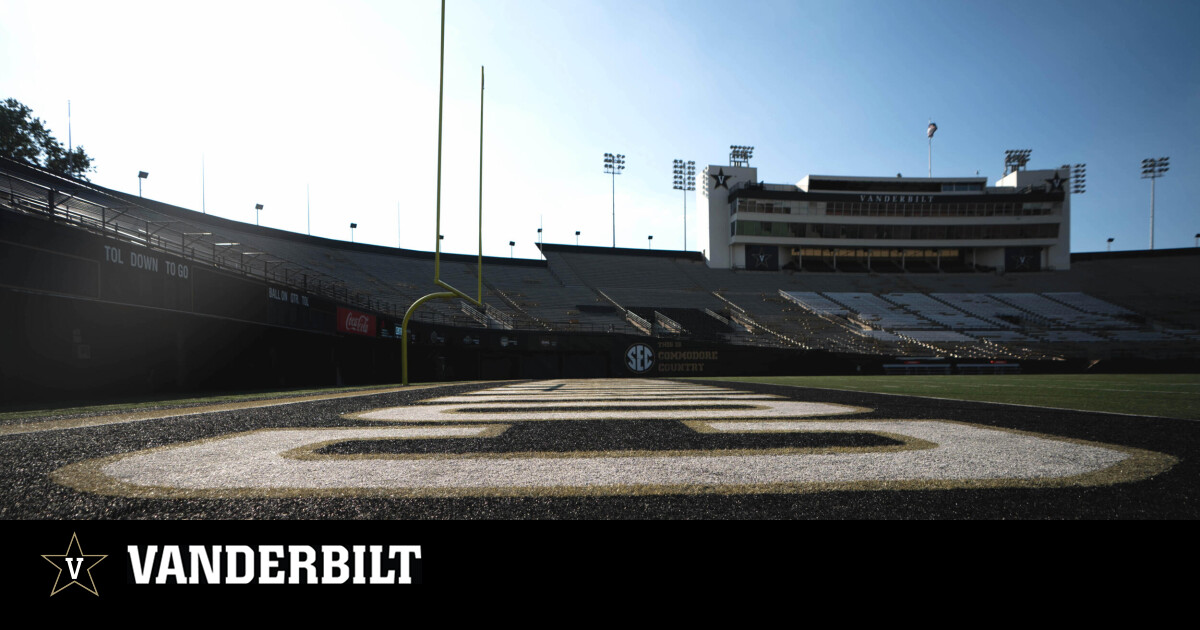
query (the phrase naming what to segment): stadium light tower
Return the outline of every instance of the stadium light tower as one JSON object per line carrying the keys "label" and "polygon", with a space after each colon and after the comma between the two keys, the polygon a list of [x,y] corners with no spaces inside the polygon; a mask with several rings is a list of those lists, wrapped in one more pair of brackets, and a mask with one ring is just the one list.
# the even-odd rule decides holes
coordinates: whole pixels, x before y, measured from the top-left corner
{"label": "stadium light tower", "polygon": [[357,227],[357,223],[352,222],[349,225],[351,233],[351,240],[353,244],[354,242],[354,231]]}
{"label": "stadium light tower", "polygon": [[749,167],[749,162],[753,155],[754,147],[743,145],[730,145],[730,151],[729,158],[731,166]]}
{"label": "stadium light tower", "polygon": [[1086,164],[1075,164],[1071,170],[1070,176],[1073,194],[1084,194],[1086,191]]}
{"label": "stadium light tower", "polygon": [[148,177],[148,172],[143,171],[139,171],[138,173],[139,197],[140,199],[142,196],[142,180],[147,179]]}
{"label": "stadium light tower", "polygon": [[1005,164],[1004,175],[1023,169],[1030,160],[1031,150],[1005,150]]}
{"label": "stadium light tower", "polygon": [[263,204],[255,204],[256,214],[256,225],[260,225],[260,215],[263,208]]}
{"label": "stadium light tower", "polygon": [[578,247],[579,243],[579,237],[581,233],[579,230],[575,231],[576,240],[576,244]]}
{"label": "stadium light tower", "polygon": [[1169,157],[1143,159],[1142,164],[1142,178],[1148,178],[1152,180],[1151,210],[1150,217],[1150,249],[1154,250],[1154,228],[1155,206],[1155,180],[1165,174],[1169,168]]}
{"label": "stadium light tower", "polygon": [[513,249],[515,245],[515,241],[509,241],[510,249],[510,259],[514,258],[513,257]]}
{"label": "stadium light tower", "polygon": [[1114,243],[1114,238],[1110,236],[1107,240],[1107,251],[1111,252],[1111,248],[1113,241]]}
{"label": "stadium light tower", "polygon": [[652,247],[652,243],[653,235],[648,235],[648,250],[653,248]]}
{"label": "stadium light tower", "polygon": [[624,155],[620,154],[604,153],[604,173],[613,175],[613,188],[612,192],[613,200],[613,212],[612,216],[613,226],[613,246],[615,249],[615,176],[621,174],[625,167]]}
{"label": "stadium light tower", "polygon": [[684,232],[683,230],[684,244],[683,250],[687,251],[687,228],[686,207],[687,193],[691,191],[695,191],[695,162],[676,159],[674,162],[674,167],[673,171],[674,177],[673,189],[683,191],[684,204],[683,208]]}

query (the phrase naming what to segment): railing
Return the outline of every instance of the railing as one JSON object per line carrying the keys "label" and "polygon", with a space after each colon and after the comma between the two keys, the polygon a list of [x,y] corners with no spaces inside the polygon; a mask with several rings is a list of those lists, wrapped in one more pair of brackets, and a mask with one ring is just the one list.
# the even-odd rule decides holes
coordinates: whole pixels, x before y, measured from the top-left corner
{"label": "railing", "polygon": [[778,332],[758,322],[742,308],[723,296],[717,290],[711,293],[728,306],[731,310],[731,319],[748,329],[756,329],[764,332],[792,346],[796,346],[806,349],[812,349],[808,345],[787,335]]}
{"label": "railing", "polygon": [[[235,251],[231,238],[219,237],[212,227],[193,224],[164,215],[162,220],[130,216],[129,212],[135,207],[106,206],[5,173],[5,187],[0,185],[0,201],[11,209],[28,215],[39,216],[99,235],[153,251],[176,256],[195,262],[344,303],[390,314],[404,312],[395,303],[379,299],[367,293],[352,292],[343,281],[299,264],[275,258],[269,252]],[[157,214],[153,209],[136,206],[142,211],[152,215]],[[176,229],[170,225],[178,225],[184,229]]]}
{"label": "railing", "polygon": [[627,309],[600,289],[593,288],[593,291],[616,308],[622,315],[626,315],[628,313]]}
{"label": "railing", "polygon": [[648,335],[653,335],[653,326],[650,322],[631,311],[626,310],[625,313],[626,320],[636,328]]}
{"label": "railing", "polygon": [[[829,324],[846,333],[861,336],[861,330],[854,328],[848,318],[843,317],[830,313],[821,312],[812,308],[789,295],[786,291],[781,289],[778,294],[789,303],[798,305],[807,312],[812,314]],[[856,316],[859,314],[847,310],[850,314]],[[867,324],[867,328],[872,329],[868,322],[862,321]],[[878,340],[874,343],[878,346]]]}
{"label": "railing", "polygon": [[[485,281],[484,284],[493,294],[499,296],[503,302],[532,322],[540,329],[551,330],[551,326],[539,318],[535,317],[514,300],[504,291]],[[514,322],[515,325],[515,320],[509,320]]]}
{"label": "railing", "polygon": [[683,334],[687,332],[682,325],[674,320],[658,311],[654,311],[655,323],[661,327],[674,334]]}
{"label": "railing", "polygon": [[485,304],[485,313],[503,329],[511,330],[515,329],[514,320],[512,316],[488,304]]}
{"label": "railing", "polygon": [[482,313],[476,308],[466,302],[460,300],[460,310],[487,329],[489,320],[486,314]]}
{"label": "railing", "polygon": [[711,317],[712,317],[724,324],[731,327],[733,326],[731,321],[727,318],[707,308],[702,311]]}
{"label": "railing", "polygon": [[593,288],[593,291],[603,299],[613,305],[625,318],[627,322],[635,328],[647,335],[653,336],[654,332],[654,327],[652,323],[633,312],[627,309],[600,289]]}
{"label": "railing", "polygon": [[[528,332],[548,334],[567,332],[607,333],[631,333],[635,331],[625,329],[623,325],[585,323],[565,321],[547,321],[544,327],[540,325],[536,327],[522,326],[515,326],[512,330],[519,332]],[[412,322],[426,324],[462,327],[464,322],[457,314],[453,316],[443,313],[420,310],[413,315]],[[473,318],[467,321],[474,321]]]}

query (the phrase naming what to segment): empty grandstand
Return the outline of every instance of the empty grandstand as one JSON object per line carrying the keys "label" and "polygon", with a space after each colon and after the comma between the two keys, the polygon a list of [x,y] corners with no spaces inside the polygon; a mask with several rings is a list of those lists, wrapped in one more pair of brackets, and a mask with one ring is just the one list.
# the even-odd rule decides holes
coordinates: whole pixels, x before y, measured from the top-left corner
{"label": "empty grandstand", "polygon": [[[417,379],[635,375],[625,366],[626,349],[642,343],[660,358],[651,375],[692,375],[877,370],[909,357],[936,357],[939,370],[979,371],[990,365],[1050,370],[1116,358],[1192,361],[1200,347],[1199,257],[1191,250],[1077,256],[1054,272],[1003,273],[978,265],[961,274],[934,265],[919,274],[902,251],[897,269],[877,269],[873,258],[848,272],[844,260],[824,271],[711,268],[701,253],[635,250],[544,244],[544,260],[485,259],[483,309],[458,300],[435,303],[418,313],[409,332]],[[432,288],[433,253],[340,242],[240,223],[102,188],[6,160],[0,162],[0,290],[4,296],[3,392],[6,397],[195,388],[395,381],[401,318],[410,304]],[[476,282],[475,257],[442,255],[442,277],[456,287]]]}

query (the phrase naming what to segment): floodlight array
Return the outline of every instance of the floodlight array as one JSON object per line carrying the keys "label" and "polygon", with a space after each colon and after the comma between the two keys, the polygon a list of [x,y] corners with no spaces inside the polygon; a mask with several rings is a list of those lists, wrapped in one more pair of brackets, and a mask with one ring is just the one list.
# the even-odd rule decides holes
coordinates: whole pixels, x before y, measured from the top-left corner
{"label": "floodlight array", "polygon": [[731,166],[737,166],[748,167],[753,154],[754,146],[738,145],[730,145],[730,151],[729,158]]}
{"label": "floodlight array", "polygon": [[604,153],[604,173],[612,175],[612,196],[613,200],[612,219],[612,229],[613,247],[615,248],[616,244],[615,233],[616,235],[615,218],[615,176],[621,174],[625,167],[625,156],[622,154]]}
{"label": "floodlight array", "polygon": [[1073,194],[1083,194],[1086,190],[1086,164],[1076,164],[1073,166],[1070,164],[1065,164],[1060,167],[1060,170],[1065,170],[1068,174],[1067,176],[1071,184]]}
{"label": "floodlight array", "polygon": [[606,174],[619,175],[625,169],[625,156],[621,154],[604,153],[604,173]]}
{"label": "floodlight array", "polygon": [[1161,157],[1159,158],[1151,158],[1142,160],[1142,178],[1147,178],[1156,179],[1163,176],[1169,169],[1169,157]]}
{"label": "floodlight array", "polygon": [[1082,194],[1086,192],[1086,164],[1075,164],[1071,172],[1072,193],[1076,194]]}
{"label": "floodlight array", "polygon": [[1151,208],[1150,221],[1150,249],[1154,250],[1154,222],[1155,210],[1154,206],[1155,186],[1156,180],[1164,175],[1169,169],[1169,157],[1162,157],[1158,158],[1150,158],[1142,160],[1142,178],[1148,178],[1152,180]]}
{"label": "floodlight array", "polygon": [[676,159],[674,161],[673,176],[674,174],[673,187],[676,190],[689,191],[695,191],[695,178],[696,170],[694,161],[687,161]]}
{"label": "floodlight array", "polygon": [[1005,150],[1005,174],[1025,168],[1030,159],[1032,150]]}

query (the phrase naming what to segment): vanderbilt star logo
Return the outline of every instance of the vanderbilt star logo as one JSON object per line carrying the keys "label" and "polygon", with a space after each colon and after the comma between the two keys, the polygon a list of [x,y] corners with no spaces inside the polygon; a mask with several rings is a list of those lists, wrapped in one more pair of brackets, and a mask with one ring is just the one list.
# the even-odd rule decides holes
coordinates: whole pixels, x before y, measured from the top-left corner
{"label": "vanderbilt star logo", "polygon": [[[65,554],[57,555],[42,555],[42,557],[55,566],[59,571],[51,595],[52,596],[71,585],[76,584],[94,595],[99,596],[90,571],[108,555],[86,555],[82,553],[77,537],[74,532]],[[64,584],[64,569],[69,577],[69,581]],[[81,581],[79,577],[86,572],[86,580]]]}
{"label": "vanderbilt star logo", "polygon": [[1060,175],[1056,172],[1053,178],[1048,179],[1044,180],[1048,183],[1051,191],[1055,191],[1062,190],[1062,187],[1065,180],[1059,176]]}
{"label": "vanderbilt star logo", "polygon": [[728,191],[727,180],[733,176],[731,175],[727,175],[723,173],[723,168],[716,174],[710,174],[710,176],[715,182],[713,188],[726,188]]}

